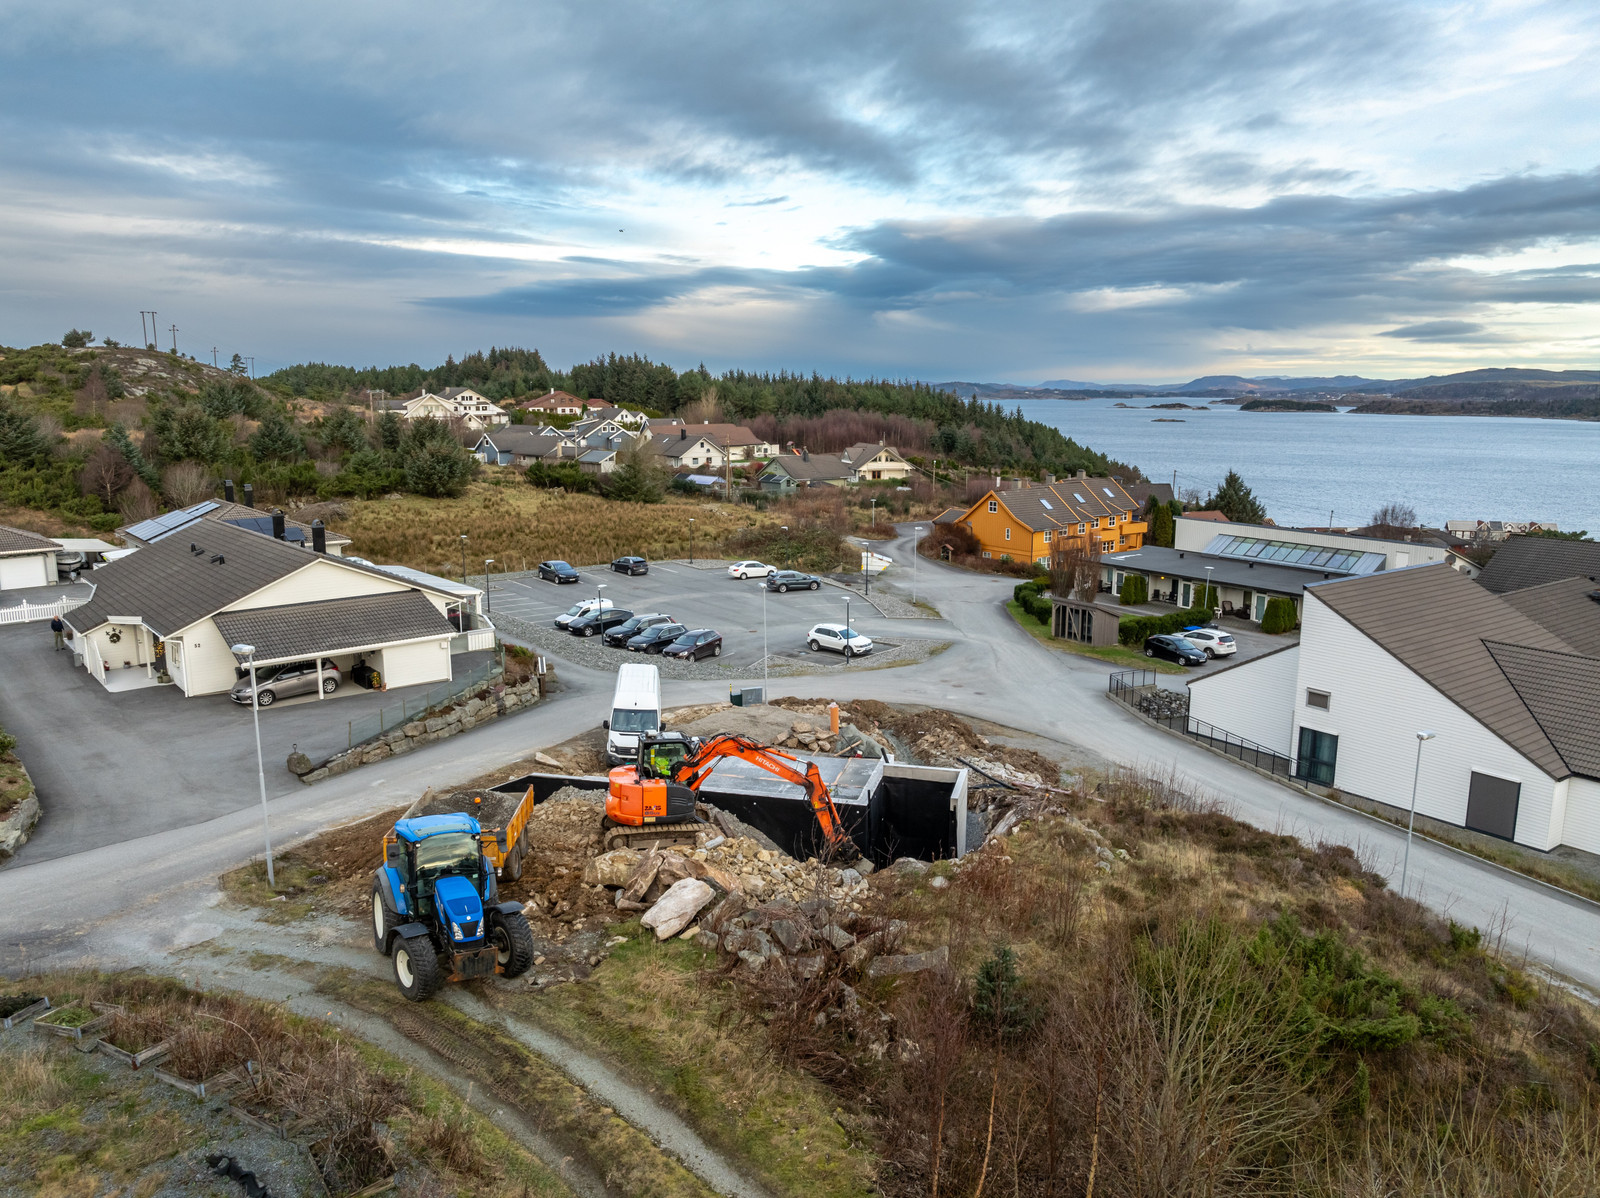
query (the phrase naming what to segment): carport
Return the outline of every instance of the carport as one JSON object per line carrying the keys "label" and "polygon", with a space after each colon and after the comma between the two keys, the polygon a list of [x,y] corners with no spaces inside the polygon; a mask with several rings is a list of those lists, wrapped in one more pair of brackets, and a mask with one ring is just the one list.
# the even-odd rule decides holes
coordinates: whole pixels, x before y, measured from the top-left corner
{"label": "carport", "polygon": [[378,661],[368,663],[377,671],[376,690],[452,679],[450,648],[455,628],[429,599],[415,590],[216,613],[212,620],[229,645],[254,645],[257,668],[313,659],[317,673],[317,697],[322,698],[323,660],[330,657],[346,673],[354,663],[372,656]]}

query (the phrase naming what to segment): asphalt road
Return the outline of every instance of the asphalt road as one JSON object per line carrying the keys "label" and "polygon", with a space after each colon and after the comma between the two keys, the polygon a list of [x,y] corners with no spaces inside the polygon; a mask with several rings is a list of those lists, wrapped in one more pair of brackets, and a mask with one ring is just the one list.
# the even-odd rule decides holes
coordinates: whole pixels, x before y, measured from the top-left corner
{"label": "asphalt road", "polygon": [[[919,666],[773,681],[774,693],[804,696],[859,697],[940,706],[1081,746],[1109,761],[1177,776],[1218,798],[1232,814],[1262,828],[1354,847],[1369,867],[1396,877],[1405,834],[1392,826],[1289,789],[1142,722],[1105,697],[1107,665],[1047,650],[1012,625],[1001,608],[1012,583],[922,562],[919,566],[919,595],[932,601],[960,634],[948,651]],[[61,859],[0,870],[0,968],[70,961],[89,956],[106,965],[205,940],[215,931],[207,907],[216,902],[216,873],[261,851],[260,813],[247,808],[195,825]],[[610,690],[609,673],[563,668],[566,692],[524,715],[289,794],[271,804],[279,844],[340,821],[409,801],[425,787],[456,780],[592,727],[602,718]],[[1443,913],[1501,936],[1504,946],[1600,995],[1600,907],[1428,841],[1418,840],[1411,855],[1410,892]],[[722,683],[668,682],[663,695],[669,705],[718,700],[727,694]],[[908,537],[886,547],[898,562],[909,560]]]}
{"label": "asphalt road", "polygon": [[[24,758],[45,808],[42,820],[12,866],[66,856],[171,829],[188,827],[260,801],[252,712],[221,694],[186,698],[174,685],[110,694],[82,668],[73,666],[71,652],[54,650],[47,622],[0,627],[0,725],[18,737]],[[317,761],[348,745],[348,724],[428,691],[428,686],[373,693],[346,681],[333,696],[284,699],[260,714],[269,795],[301,788],[282,764],[295,746]],[[490,656],[482,652],[457,656],[452,665],[461,678]]]}

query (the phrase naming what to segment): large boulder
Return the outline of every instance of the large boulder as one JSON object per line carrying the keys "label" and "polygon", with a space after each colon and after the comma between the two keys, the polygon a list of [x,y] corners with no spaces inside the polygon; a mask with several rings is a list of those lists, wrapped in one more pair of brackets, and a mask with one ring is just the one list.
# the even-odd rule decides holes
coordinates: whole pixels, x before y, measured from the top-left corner
{"label": "large boulder", "polygon": [[640,862],[642,855],[636,850],[628,848],[619,848],[591,859],[586,865],[583,878],[584,884],[617,887],[625,885]]}
{"label": "large boulder", "polygon": [[643,926],[653,929],[658,940],[665,940],[682,932],[699,912],[711,899],[715,892],[709,884],[694,878],[684,878],[674,883],[641,919]]}
{"label": "large boulder", "polygon": [[306,754],[296,751],[288,756],[286,764],[289,772],[297,777],[303,777],[311,773],[317,767]]}

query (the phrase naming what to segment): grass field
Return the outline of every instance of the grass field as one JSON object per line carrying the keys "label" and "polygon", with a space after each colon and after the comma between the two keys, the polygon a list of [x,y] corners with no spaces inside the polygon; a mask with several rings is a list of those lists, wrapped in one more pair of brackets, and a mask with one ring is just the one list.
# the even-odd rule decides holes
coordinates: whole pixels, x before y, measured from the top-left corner
{"label": "grass field", "polygon": [[714,553],[729,535],[742,528],[771,522],[773,517],[739,505],[692,498],[671,498],[659,504],[621,503],[590,495],[540,489],[522,483],[508,471],[498,476],[491,469],[489,480],[474,484],[458,499],[431,499],[407,495],[346,503],[347,516],[330,521],[330,527],[352,539],[349,553],[378,562],[403,564],[447,576],[461,576],[463,555],[460,534],[467,534],[465,557],[468,574],[482,574],[485,558],[495,558],[495,573],[532,568],[538,561],[558,558],[579,566],[599,564],[630,553],[658,560],[689,556],[692,518],[695,553]]}
{"label": "grass field", "polygon": [[1006,608],[1018,625],[1043,644],[1055,650],[1098,659],[1111,664],[1172,674],[1183,673],[1184,667],[1157,659],[1146,658],[1142,652],[1120,646],[1095,647],[1053,637],[1045,624],[1025,612],[1016,601],[1007,601]]}

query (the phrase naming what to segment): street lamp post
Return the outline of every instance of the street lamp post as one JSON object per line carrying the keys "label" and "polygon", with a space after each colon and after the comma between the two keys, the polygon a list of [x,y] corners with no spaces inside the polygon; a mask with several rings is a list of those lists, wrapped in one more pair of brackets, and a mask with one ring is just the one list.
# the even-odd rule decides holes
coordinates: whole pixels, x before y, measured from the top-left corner
{"label": "street lamp post", "polygon": [[1417,750],[1409,817],[1408,821],[1406,847],[1403,862],[1400,893],[1403,898],[1405,894],[1413,832],[1423,743],[1434,738],[1436,733],[1429,731],[1416,732]]}
{"label": "street lamp post", "polygon": [[767,611],[767,591],[766,580],[764,579],[761,587],[763,615],[763,702],[768,701],[770,697],[767,690],[769,683],[769,674],[768,663],[770,654],[769,641],[769,631]]}
{"label": "street lamp post", "polygon": [[259,695],[254,657],[255,646],[243,643],[232,646],[232,653],[247,659],[251,685],[253,721],[258,762],[258,777],[266,850],[266,864],[269,890],[275,890],[275,880],[264,773],[264,765],[259,725]]}
{"label": "street lamp post", "polygon": [[872,526],[875,530],[875,508],[876,500],[875,496],[870,498],[871,510],[871,520]]}
{"label": "street lamp post", "polygon": [[790,553],[788,537],[789,526],[780,526],[785,535],[784,540],[784,568],[787,569],[790,563]]}
{"label": "street lamp post", "polygon": [[492,600],[490,594],[490,567],[494,564],[495,558],[484,559],[485,575],[485,585],[484,590],[485,594],[486,614],[492,614]]}
{"label": "street lamp post", "polygon": [[845,665],[849,665],[852,655],[852,636],[850,610],[850,599],[847,595],[844,600],[847,614],[846,621],[845,651],[844,655]]}
{"label": "street lamp post", "polygon": [[1211,579],[1214,566],[1208,566],[1205,567],[1206,573],[1206,593],[1204,602],[1206,606],[1215,613],[1220,607],[1220,603],[1213,602],[1213,597],[1211,591]]}
{"label": "street lamp post", "polygon": [[694,560],[694,533],[695,519],[691,517],[689,520],[690,548],[689,559],[689,564],[693,566]]}
{"label": "street lamp post", "polygon": [[460,534],[459,538],[462,563],[462,580],[464,586],[468,584],[466,556],[468,538],[466,534]]}
{"label": "street lamp post", "polygon": [[916,604],[916,584],[917,546],[921,535],[924,530],[921,526],[915,526],[914,530],[913,551],[913,604]]}
{"label": "street lamp post", "polygon": [[603,603],[602,591],[607,588],[608,584],[602,583],[596,583],[596,614],[602,609]]}

